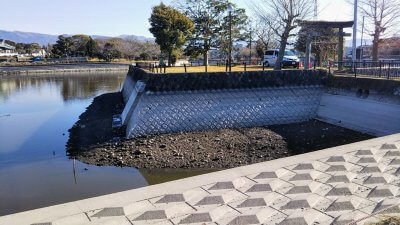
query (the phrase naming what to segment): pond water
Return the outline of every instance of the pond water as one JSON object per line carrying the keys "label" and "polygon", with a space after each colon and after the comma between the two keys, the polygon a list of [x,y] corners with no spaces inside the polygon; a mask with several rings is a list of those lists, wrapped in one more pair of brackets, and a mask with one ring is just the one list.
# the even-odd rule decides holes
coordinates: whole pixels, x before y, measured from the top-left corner
{"label": "pond water", "polygon": [[79,116],[90,104],[94,97],[104,93],[119,91],[125,78],[125,73],[112,73],[110,74],[85,74],[29,76],[7,77],[0,78],[0,216],[23,211],[77,200],[131,189],[203,173],[205,171],[192,171],[188,172],[174,171],[145,171],[141,172],[132,168],[106,167],[98,167],[71,160],[66,155],[65,145],[68,139],[68,130],[77,121]]}

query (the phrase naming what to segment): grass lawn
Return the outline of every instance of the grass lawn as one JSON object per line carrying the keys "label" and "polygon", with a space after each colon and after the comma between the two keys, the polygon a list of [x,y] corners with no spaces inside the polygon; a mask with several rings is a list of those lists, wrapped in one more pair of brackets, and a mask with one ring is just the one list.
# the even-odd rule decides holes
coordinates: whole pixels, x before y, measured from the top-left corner
{"label": "grass lawn", "polygon": [[[187,73],[204,72],[205,72],[205,67],[203,66],[192,66],[194,67],[187,66]],[[166,69],[166,73],[184,73],[185,71],[184,67],[167,67]],[[226,67],[224,66],[208,66],[208,72],[226,72]],[[247,71],[262,71],[262,66],[247,66]],[[232,71],[237,72],[243,72],[244,70],[244,66],[234,66],[233,68],[232,66]],[[272,70],[272,68],[265,68],[265,70]],[[161,71],[164,72],[164,69]]]}

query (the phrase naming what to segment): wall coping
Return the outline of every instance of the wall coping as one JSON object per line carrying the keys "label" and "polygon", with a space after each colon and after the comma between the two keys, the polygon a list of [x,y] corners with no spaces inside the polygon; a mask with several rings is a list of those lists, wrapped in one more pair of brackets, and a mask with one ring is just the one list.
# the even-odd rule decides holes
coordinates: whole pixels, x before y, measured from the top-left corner
{"label": "wall coping", "polygon": [[235,89],[260,88],[273,87],[315,85],[324,85],[327,77],[327,72],[324,70],[293,70],[271,71],[228,72],[191,73],[177,73],[161,74],[151,73],[140,68],[131,65],[128,74],[135,82],[140,80],[146,83],[146,91],[160,92],[167,91],[179,91],[202,90]]}

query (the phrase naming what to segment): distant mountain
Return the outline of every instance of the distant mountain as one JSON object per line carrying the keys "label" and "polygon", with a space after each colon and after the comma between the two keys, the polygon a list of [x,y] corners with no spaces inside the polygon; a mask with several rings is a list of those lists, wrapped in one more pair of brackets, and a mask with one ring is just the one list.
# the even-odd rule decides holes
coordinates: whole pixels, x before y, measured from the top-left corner
{"label": "distant mountain", "polygon": [[13,41],[19,43],[38,43],[41,45],[53,44],[58,40],[58,36],[56,35],[52,35],[36,33],[29,32],[11,31],[13,32],[9,31],[0,30],[0,39],[3,39]]}
{"label": "distant mountain", "polygon": [[[58,39],[58,35],[53,35],[38,33],[28,32],[14,31],[10,31],[0,30],[0,39],[3,39],[13,41],[19,43],[39,43],[40,45],[55,44]],[[149,41],[154,41],[154,38],[148,38],[143,36],[129,35],[121,35],[116,37],[128,40],[135,40],[144,42]],[[90,35],[92,38],[97,39],[105,39],[114,38],[112,37],[96,35]],[[72,36],[70,35],[65,35],[68,36]]]}

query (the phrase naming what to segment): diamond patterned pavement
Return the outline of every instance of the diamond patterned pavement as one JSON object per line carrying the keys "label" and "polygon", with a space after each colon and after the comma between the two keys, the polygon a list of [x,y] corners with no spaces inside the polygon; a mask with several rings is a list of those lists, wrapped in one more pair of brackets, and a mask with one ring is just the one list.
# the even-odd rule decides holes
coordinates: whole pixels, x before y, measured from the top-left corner
{"label": "diamond patterned pavement", "polygon": [[[258,172],[210,183],[202,183],[198,186],[174,193],[174,190],[166,190],[164,194],[120,205],[110,205],[105,201],[95,209],[62,217],[52,218],[41,214],[39,219],[30,221],[28,225],[55,225],[124,224],[128,225],[145,224],[265,224],[277,225],[346,224],[361,224],[377,221],[384,215],[400,215],[400,175],[399,170],[400,154],[400,135],[396,135],[396,141],[361,148],[353,147],[347,150],[345,146],[341,152],[330,150],[332,154],[324,156],[324,150],[306,155],[295,156],[293,160],[296,164],[286,165],[282,162],[280,167],[272,169],[268,168],[274,161],[258,164]],[[311,154],[318,154],[324,157],[307,160]],[[246,167],[231,170],[234,171],[247,171]],[[0,216],[0,224],[9,224],[1,222],[13,220],[3,220]]]}

